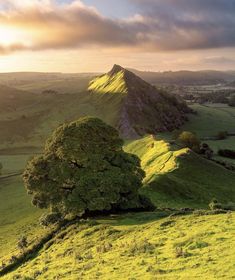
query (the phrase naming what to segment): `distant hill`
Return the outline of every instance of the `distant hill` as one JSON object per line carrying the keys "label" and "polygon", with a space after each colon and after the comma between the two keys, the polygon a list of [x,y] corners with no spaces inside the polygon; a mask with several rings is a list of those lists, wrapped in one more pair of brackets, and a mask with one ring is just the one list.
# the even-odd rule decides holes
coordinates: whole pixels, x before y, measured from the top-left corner
{"label": "distant hill", "polygon": [[112,96],[112,99],[116,100],[119,105],[116,118],[117,123],[115,125],[119,130],[121,135],[128,138],[135,137],[149,133],[154,134],[158,132],[171,131],[179,127],[187,120],[186,113],[191,112],[184,101],[165,92],[160,91],[131,72],[118,65],[114,65],[113,69],[109,72],[91,81],[88,89],[94,96],[101,95],[106,99]]}
{"label": "distant hill", "polygon": [[233,81],[235,78],[235,72],[231,71],[215,71],[211,70],[199,71],[178,71],[156,72],[138,71],[140,70],[131,69],[131,71],[146,81],[152,84],[165,84],[188,85],[210,85],[229,82]]}
{"label": "distant hill", "polygon": [[227,85],[234,87],[235,87],[235,80],[233,81]]}
{"label": "distant hill", "polygon": [[74,120],[87,115],[99,117],[109,124],[118,128],[122,136],[131,138],[148,133],[155,133],[159,131],[169,131],[179,127],[187,120],[186,113],[190,112],[184,101],[166,93],[158,90],[129,71],[119,66],[114,66],[110,72],[104,75],[98,77],[91,81],[88,89],[89,80],[86,76],[82,81],[78,77],[67,81],[54,79],[46,81],[45,80],[32,82],[18,85],[17,88],[4,85],[0,85],[0,128],[2,132],[0,135],[0,149],[8,145],[15,146],[20,146],[30,144],[30,146],[42,146],[45,140],[52,131],[60,124],[65,122]]}
{"label": "distant hill", "polygon": [[[52,73],[34,72],[13,72],[11,73],[0,73],[0,83],[11,87],[15,87],[20,89],[27,90],[35,92],[40,92],[45,89],[51,89],[51,87],[55,87],[58,85],[57,89],[60,91],[60,87],[64,87],[66,84],[68,89],[70,85],[73,82],[78,84],[87,82],[86,87],[88,83],[94,76],[99,75],[96,73],[71,73],[73,74],[67,73],[56,73],[50,72]],[[87,88],[84,86],[83,90]],[[62,84],[65,83],[65,85]]]}

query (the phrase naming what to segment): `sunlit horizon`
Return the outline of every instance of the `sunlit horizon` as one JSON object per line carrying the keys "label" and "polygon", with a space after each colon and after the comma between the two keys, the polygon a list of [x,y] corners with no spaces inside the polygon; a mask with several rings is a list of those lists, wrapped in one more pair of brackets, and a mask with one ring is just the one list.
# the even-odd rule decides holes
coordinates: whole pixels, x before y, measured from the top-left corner
{"label": "sunlit horizon", "polygon": [[193,71],[208,70],[228,71],[235,70],[235,40],[233,33],[235,23],[234,16],[234,7],[235,1],[204,1],[200,0],[196,2],[191,0],[186,3],[182,0],[173,1],[167,0],[163,2],[148,0],[144,3],[136,0],[122,0],[118,3],[113,0],[85,0],[81,1],[69,0],[9,0],[5,1],[0,0],[0,72],[58,72],[69,73],[92,72],[106,72],[114,64],[119,64],[125,67],[154,72],[189,70]]}

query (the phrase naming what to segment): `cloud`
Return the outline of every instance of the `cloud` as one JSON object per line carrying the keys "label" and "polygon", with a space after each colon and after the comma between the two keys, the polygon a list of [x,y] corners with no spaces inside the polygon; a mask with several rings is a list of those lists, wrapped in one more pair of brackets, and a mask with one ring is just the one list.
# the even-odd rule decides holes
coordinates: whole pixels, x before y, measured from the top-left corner
{"label": "cloud", "polygon": [[154,33],[153,29],[155,29],[155,33],[158,37],[159,41],[155,40],[156,44],[159,42],[162,47],[168,49],[202,49],[226,47],[235,47],[235,0],[152,0],[128,0],[133,4],[137,5],[144,16],[147,19],[151,22],[152,34]]}
{"label": "cloud", "polygon": [[164,50],[186,50],[231,47],[235,47],[235,0],[144,0],[127,0],[136,6],[139,12],[131,18],[123,19],[113,19],[105,17],[101,14],[93,7],[84,5],[82,1],[73,1],[68,4],[61,4],[52,0],[0,0],[0,25],[5,27],[22,31],[22,36],[16,36],[15,42],[8,43],[3,37],[1,41],[1,30],[0,33],[0,54],[7,54],[19,50],[38,50],[76,48],[130,48],[137,51],[154,52]]}
{"label": "cloud", "polygon": [[207,57],[202,60],[203,65],[204,64],[217,65],[225,64],[226,65],[235,65],[235,59],[222,56],[210,56],[212,57]]}
{"label": "cloud", "polygon": [[1,46],[0,44],[0,55],[6,55],[16,51],[18,51],[26,49],[26,46],[25,46],[21,44],[10,44],[12,45],[5,47],[6,46]]}

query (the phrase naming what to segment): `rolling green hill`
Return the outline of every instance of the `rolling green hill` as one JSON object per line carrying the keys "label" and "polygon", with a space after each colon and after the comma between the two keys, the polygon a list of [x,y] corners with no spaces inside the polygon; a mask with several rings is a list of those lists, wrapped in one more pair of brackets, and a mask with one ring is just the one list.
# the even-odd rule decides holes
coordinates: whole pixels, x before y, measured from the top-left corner
{"label": "rolling green hill", "polygon": [[35,240],[47,231],[39,226],[38,220],[43,212],[33,207],[30,202],[29,198],[23,186],[22,179],[18,176],[12,176],[14,177],[4,178],[0,177],[0,243],[0,263],[3,262],[3,263],[11,257],[17,250],[17,246],[16,248],[17,241],[22,235],[26,235]]}
{"label": "rolling green hill", "polygon": [[228,106],[224,104],[213,104],[203,105],[195,104],[190,107],[198,113],[196,114],[189,115],[189,122],[185,123],[181,130],[188,130],[196,133],[200,137],[208,137],[215,136],[221,131],[227,131],[231,133],[235,133],[235,108]]}
{"label": "rolling green hill", "polygon": [[179,98],[157,89],[134,74],[118,65],[115,65],[110,72],[91,81],[88,89],[94,97],[101,95],[106,97],[110,95],[118,98],[119,106],[118,114],[116,118],[118,122],[113,124],[124,138],[135,138],[150,133],[154,134],[158,132],[171,131],[181,126],[187,119],[186,114],[191,112],[184,101]]}
{"label": "rolling green hill", "polygon": [[230,214],[207,216],[197,216],[193,215],[177,217],[164,218],[165,213],[152,213],[132,214],[107,218],[100,218],[86,222],[77,223],[61,231],[49,242],[45,244],[44,248],[29,261],[15,271],[3,277],[4,280],[21,279],[33,279],[46,280],[57,279],[66,280],[89,279],[121,279],[125,280],[136,279],[200,279],[203,275],[203,279],[233,279],[235,275],[235,268],[233,260],[234,252],[232,244],[234,244],[234,213]]}
{"label": "rolling green hill", "polygon": [[176,146],[171,146],[163,140],[159,141],[150,136],[144,138],[130,143],[126,145],[125,150],[131,153],[138,155],[141,159],[142,167],[146,173],[146,177],[144,180],[144,187],[142,191],[159,207],[206,207],[211,200],[215,197],[219,200],[224,203],[235,201],[235,172],[230,171],[216,164],[201,157],[187,149],[180,149]]}
{"label": "rolling green hill", "polygon": [[[222,203],[235,202],[235,173],[201,157],[187,149],[182,149],[173,142],[167,143],[172,137],[171,133],[157,133],[157,136],[150,135],[137,140],[127,140],[124,149],[139,156],[146,174],[141,192],[147,195],[160,210],[155,212],[115,215],[97,218],[90,221],[82,221],[62,230],[38,252],[32,255],[30,260],[1,279],[20,279],[24,280],[37,279],[64,279],[68,280],[87,279],[120,279],[120,274],[123,280],[146,279],[200,279],[234,279],[235,269],[233,261],[234,243],[234,213],[216,215],[200,216],[193,214],[182,216],[166,217],[173,213],[164,208],[207,208],[210,201],[215,197]],[[36,243],[51,229],[42,228],[37,221],[43,212],[33,207],[23,185],[21,177],[17,174],[21,173],[27,160],[32,154],[39,153],[46,139],[53,129],[63,122],[73,120],[85,115],[98,116],[111,125],[118,124],[121,107],[125,98],[136,83],[136,77],[114,69],[110,80],[110,73],[93,80],[88,91],[67,92],[66,85],[55,77],[54,81],[43,81],[36,92],[36,83],[19,84],[17,89],[7,86],[0,86],[0,160],[3,164],[3,174],[0,178],[0,268],[3,263],[8,264],[13,255],[18,255],[17,242],[22,235],[27,236],[31,246]],[[201,137],[210,137],[223,130],[233,131],[234,125],[234,109],[226,107],[193,105],[192,108],[199,113],[189,115],[189,120],[181,129],[195,132]],[[214,150],[221,145],[234,147],[233,137],[220,141],[209,141]],[[61,92],[41,92],[54,86],[53,91],[61,87]],[[141,82],[138,93],[142,96],[142,88],[149,88],[146,84]],[[134,105],[138,107],[138,103],[133,103],[129,98],[128,110]],[[151,123],[160,125],[151,113]],[[76,85],[71,83],[68,88],[76,89]]]}
{"label": "rolling green hill", "polygon": [[133,69],[131,69],[135,74],[139,76],[143,79],[152,84],[165,84],[170,85],[168,84],[179,85],[213,85],[221,83],[231,82],[235,79],[235,75],[234,71],[215,71],[211,70],[199,71],[176,71],[156,72],[144,71],[140,71]]}
{"label": "rolling green hill", "polygon": [[4,85],[0,86],[0,129],[2,132],[0,135],[0,149],[7,147],[34,146],[41,147],[46,139],[50,134],[59,124],[77,119],[87,115],[99,117],[109,124],[118,128],[121,134],[126,137],[135,137],[147,133],[153,133],[157,131],[165,131],[180,127],[186,120],[186,113],[190,112],[185,103],[165,93],[159,92],[153,87],[142,80],[130,72],[118,66],[114,66],[112,70],[107,74],[97,78],[92,81],[89,86],[88,91],[85,89],[88,82],[89,76],[67,80],[59,80],[55,77],[50,80],[37,80],[33,83],[29,81],[19,86],[18,89]]}
{"label": "rolling green hill", "polygon": [[[204,159],[191,152],[187,149],[180,149],[152,136],[146,136],[145,138],[138,140],[126,142],[125,151],[137,154],[141,158],[142,166],[146,173],[142,192],[148,196],[157,207],[165,208],[169,207],[174,208],[207,208],[210,201],[215,197],[223,203],[235,202],[235,173],[227,170],[220,166]],[[16,246],[17,240],[23,235],[28,236],[31,243],[36,242],[40,236],[46,233],[45,229],[41,228],[38,223],[38,219],[42,212],[30,205],[30,197],[27,195],[20,177],[15,176],[8,178],[0,178],[0,208],[2,214],[0,220],[1,251],[0,256],[0,261],[8,263],[11,255],[18,253]],[[123,240],[127,238],[127,234],[131,233],[134,238],[142,227],[139,225],[140,219],[147,223],[143,228],[144,235],[149,239],[149,230],[161,235],[160,224],[168,220],[159,221],[159,215],[164,215],[166,214],[136,214],[131,222],[136,227],[126,226],[127,231],[122,238]],[[57,273],[56,262],[52,253],[53,246],[50,250],[41,251],[38,261],[30,263],[26,266],[25,275],[32,275],[30,266],[34,265],[36,270],[42,270],[44,267],[43,261],[47,255],[50,260],[47,264],[49,268],[50,273]],[[10,173],[16,172],[23,169],[27,155],[24,154],[20,155],[8,155],[1,156],[0,160],[5,162],[5,169]],[[185,219],[186,224],[182,230],[187,236],[189,233],[187,227],[196,219],[193,215]],[[215,220],[209,217],[199,219],[203,227],[209,226],[206,221],[209,223],[216,224],[217,215]],[[162,261],[163,269],[169,273],[173,273],[173,266],[170,266],[170,271],[167,270],[169,266],[169,262]],[[78,240],[80,235],[72,230],[68,240]],[[209,234],[208,238],[214,251],[213,258],[217,255],[215,247],[214,240]],[[179,234],[176,224],[175,227],[167,229],[168,234]],[[120,255],[118,247],[113,256],[113,261]],[[110,218],[110,222],[119,224],[119,219],[114,218]],[[66,240],[63,244],[65,252],[69,247]],[[195,231],[200,235],[204,231],[195,227]],[[84,244],[89,244],[90,240],[88,236],[87,239],[83,239]],[[223,226],[223,215],[217,222]],[[43,279],[50,279],[46,272],[39,277],[48,277]],[[21,275],[25,268],[23,267],[16,272]],[[168,256],[164,249],[162,255],[163,259]],[[77,272],[72,272],[71,279],[76,279],[75,276]],[[120,219],[127,219],[127,225],[129,217],[124,215]],[[148,223],[148,218],[155,221],[154,224]],[[166,250],[171,250],[171,255],[175,248],[171,249],[166,245]],[[98,247],[103,245],[100,239],[100,243],[95,241]],[[135,265],[135,260],[130,260],[130,265]],[[194,263],[196,260],[196,255],[190,260]],[[103,274],[107,273],[107,270],[112,268],[104,268]],[[201,273],[201,270],[195,269],[194,273]],[[176,265],[180,267],[180,263],[177,258]],[[86,252],[86,249],[81,249],[82,254]],[[179,242],[184,240],[184,238],[178,238]],[[61,273],[67,273],[65,268]],[[107,237],[108,243],[112,240]],[[94,276],[88,272],[89,277]],[[230,235],[230,231],[224,235]],[[72,241],[79,245],[78,241]],[[206,254],[210,256],[209,250]],[[124,257],[123,262],[127,262]],[[141,269],[139,273],[144,273]],[[13,160],[17,158],[17,162]]]}
{"label": "rolling green hill", "polygon": [[190,107],[198,113],[196,114],[189,115],[189,120],[186,124],[182,126],[181,130],[188,130],[193,132],[197,134],[197,136],[201,138],[202,142],[206,142],[213,149],[214,153],[214,158],[223,161],[235,164],[235,160],[222,157],[218,156],[217,153],[219,149],[230,149],[235,150],[235,136],[229,136],[223,140],[219,140],[213,139],[220,132],[226,131],[230,134],[235,134],[235,108],[228,106],[224,104],[209,104],[203,105],[195,104]]}

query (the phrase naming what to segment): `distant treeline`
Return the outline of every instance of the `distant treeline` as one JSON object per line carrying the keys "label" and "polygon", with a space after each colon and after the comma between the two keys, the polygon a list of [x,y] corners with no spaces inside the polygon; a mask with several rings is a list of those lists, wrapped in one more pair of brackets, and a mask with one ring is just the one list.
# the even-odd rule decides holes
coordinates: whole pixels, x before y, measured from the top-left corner
{"label": "distant treeline", "polygon": [[216,92],[211,92],[207,93],[203,92],[204,93],[198,92],[186,94],[183,95],[184,99],[190,100],[201,104],[206,103],[220,103],[227,104],[230,106],[234,107],[235,105],[235,92],[233,91],[214,91]]}

